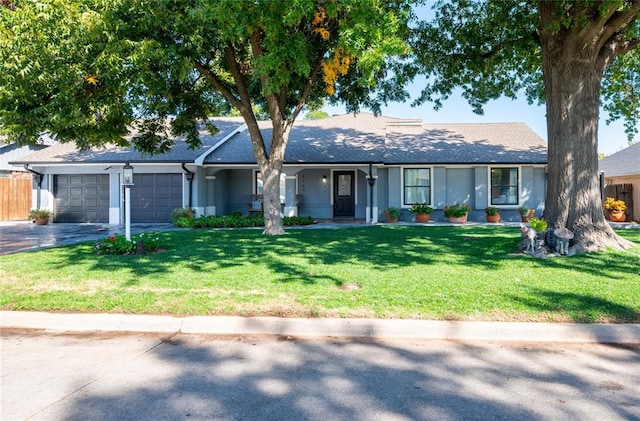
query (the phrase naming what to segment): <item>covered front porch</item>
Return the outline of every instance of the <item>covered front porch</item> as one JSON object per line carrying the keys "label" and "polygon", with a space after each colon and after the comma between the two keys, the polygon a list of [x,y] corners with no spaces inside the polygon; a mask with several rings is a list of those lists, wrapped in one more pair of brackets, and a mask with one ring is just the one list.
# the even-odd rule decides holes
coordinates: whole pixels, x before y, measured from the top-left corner
{"label": "covered front porch", "polygon": [[[280,182],[280,194],[283,216],[310,216],[316,219],[357,219],[372,223],[378,222],[378,204],[377,168],[372,165],[336,166],[319,165],[315,166],[283,166]],[[192,199],[192,206],[199,215],[223,215],[239,212],[246,215],[254,212],[263,192],[263,184],[260,171],[254,166],[214,167],[195,167],[196,178]]]}

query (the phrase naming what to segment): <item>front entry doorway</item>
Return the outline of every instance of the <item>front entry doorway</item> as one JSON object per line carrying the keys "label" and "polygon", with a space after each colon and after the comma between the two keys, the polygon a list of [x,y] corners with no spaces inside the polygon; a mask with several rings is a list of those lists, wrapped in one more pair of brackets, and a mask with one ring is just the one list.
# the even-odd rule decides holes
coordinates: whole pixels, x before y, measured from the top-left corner
{"label": "front entry doorway", "polygon": [[334,217],[355,217],[355,194],[354,190],[355,182],[355,171],[336,171],[334,174]]}

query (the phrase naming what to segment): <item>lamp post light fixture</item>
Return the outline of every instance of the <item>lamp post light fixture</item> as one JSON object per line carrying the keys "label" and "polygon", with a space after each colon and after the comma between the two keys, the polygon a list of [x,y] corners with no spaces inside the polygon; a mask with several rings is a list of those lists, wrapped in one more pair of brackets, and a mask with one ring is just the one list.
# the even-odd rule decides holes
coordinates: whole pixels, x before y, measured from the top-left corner
{"label": "lamp post light fixture", "polygon": [[123,168],[123,185],[128,186],[132,185],[134,184],[133,179],[133,166],[131,166],[129,162],[126,162]]}
{"label": "lamp post light fixture", "polygon": [[374,219],[374,189],[376,178],[373,174],[373,167],[371,162],[369,165],[369,173],[367,178],[370,189],[369,196],[370,196],[369,217],[369,222],[373,225]]}
{"label": "lamp post light fixture", "polygon": [[133,184],[133,166],[131,166],[129,162],[126,162],[123,168],[123,184],[125,187],[125,236],[127,241],[131,241],[130,219],[131,217],[131,205],[130,188]]}

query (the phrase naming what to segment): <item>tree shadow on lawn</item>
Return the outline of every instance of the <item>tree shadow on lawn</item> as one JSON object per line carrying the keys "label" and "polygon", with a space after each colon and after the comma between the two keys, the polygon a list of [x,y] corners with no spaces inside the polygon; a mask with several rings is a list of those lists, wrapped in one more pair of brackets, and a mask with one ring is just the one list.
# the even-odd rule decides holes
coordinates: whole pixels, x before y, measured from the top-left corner
{"label": "tree shadow on lawn", "polygon": [[[637,387],[632,376],[615,376],[618,366],[635,367],[640,363],[633,351],[614,349],[605,357],[597,352],[583,361],[557,347],[549,349],[533,346],[471,344],[432,342],[418,343],[366,340],[311,340],[260,338],[210,339],[206,337],[181,335],[160,343],[136,359],[120,362],[118,368],[67,399],[64,403],[47,409],[41,416],[57,415],[66,420],[98,419],[105,420],[138,419],[310,420],[315,419],[348,420],[377,419],[531,419],[554,418],[578,419],[584,416],[584,402],[588,400],[591,413],[630,419],[638,415],[637,407],[619,402],[634,402],[633,390]],[[614,393],[601,384],[614,380],[620,388]],[[541,402],[558,402],[563,404],[540,407]]]}
{"label": "tree shadow on lawn", "polygon": [[479,267],[487,270],[498,269],[514,259],[521,259],[525,265],[536,267],[553,267],[588,273],[598,272],[604,277],[616,277],[615,273],[635,274],[640,263],[640,256],[631,254],[627,260],[620,258],[619,254],[602,253],[578,256],[570,258],[536,259],[514,253],[521,239],[518,227],[478,227],[388,226],[324,229],[289,229],[285,236],[264,236],[260,230],[251,229],[229,230],[190,230],[159,233],[161,247],[167,247],[162,252],[139,256],[95,256],[88,245],[67,247],[57,265],[67,267],[74,264],[90,264],[94,270],[107,271],[129,268],[130,278],[123,281],[123,286],[137,285],[137,278],[166,272],[178,264],[195,273],[212,272],[219,269],[254,265],[258,263],[276,274],[282,282],[300,282],[307,284],[330,281],[339,287],[345,282],[330,271],[316,274],[309,270],[310,265],[350,265],[370,268],[378,272],[413,266],[426,266],[434,264],[467,267]]}
{"label": "tree shadow on lawn", "polygon": [[568,257],[557,257],[544,259],[531,257],[532,256],[522,254],[518,257],[525,264],[534,268],[548,268],[565,270],[572,276],[577,277],[581,274],[588,274],[610,280],[617,280],[621,278],[633,279],[639,277],[640,259],[640,254],[634,252],[622,251],[617,252],[613,251],[606,251],[594,253],[585,253]]}
{"label": "tree shadow on lawn", "polygon": [[522,287],[530,292],[525,296],[510,295],[510,300],[521,303],[527,308],[534,310],[536,313],[559,314],[569,317],[571,321],[578,323],[640,323],[640,309],[619,304],[600,297],[583,294],[554,291],[531,287]]}

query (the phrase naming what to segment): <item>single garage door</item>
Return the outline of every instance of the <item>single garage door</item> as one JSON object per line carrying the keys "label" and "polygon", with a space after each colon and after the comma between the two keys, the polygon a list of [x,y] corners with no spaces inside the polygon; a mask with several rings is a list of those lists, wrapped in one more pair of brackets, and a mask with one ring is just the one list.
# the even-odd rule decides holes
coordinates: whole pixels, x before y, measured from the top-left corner
{"label": "single garage door", "polygon": [[171,214],[172,210],[182,207],[182,192],[183,186],[182,181],[183,175],[179,173],[177,174],[134,174],[134,184],[131,188],[131,223],[138,223],[145,222],[164,223],[171,222]]}
{"label": "single garage door", "polygon": [[66,223],[109,223],[109,174],[74,174],[72,175],[54,175],[54,194],[55,200],[54,221]]}

